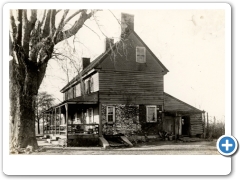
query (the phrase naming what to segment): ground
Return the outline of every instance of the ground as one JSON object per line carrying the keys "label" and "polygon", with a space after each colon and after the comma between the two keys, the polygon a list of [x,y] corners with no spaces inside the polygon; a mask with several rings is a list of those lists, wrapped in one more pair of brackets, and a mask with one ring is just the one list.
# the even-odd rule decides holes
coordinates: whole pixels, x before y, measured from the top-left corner
{"label": "ground", "polygon": [[178,142],[172,141],[162,141],[142,143],[138,144],[131,148],[110,148],[105,150],[101,147],[68,147],[64,148],[54,145],[50,145],[42,141],[38,141],[39,145],[43,150],[39,152],[34,152],[30,154],[37,155],[219,155],[219,154],[216,148],[216,140],[212,141],[187,142],[176,141]]}

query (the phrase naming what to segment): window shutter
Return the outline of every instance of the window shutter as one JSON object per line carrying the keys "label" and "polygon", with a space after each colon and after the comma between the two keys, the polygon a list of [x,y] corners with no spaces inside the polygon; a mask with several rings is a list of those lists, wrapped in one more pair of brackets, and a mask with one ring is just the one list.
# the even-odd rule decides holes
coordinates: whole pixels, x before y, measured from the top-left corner
{"label": "window shutter", "polygon": [[81,87],[80,83],[76,85],[76,97],[82,96],[81,95]]}
{"label": "window shutter", "polygon": [[91,78],[90,83],[90,91],[91,93],[94,92],[94,85],[93,78]]}

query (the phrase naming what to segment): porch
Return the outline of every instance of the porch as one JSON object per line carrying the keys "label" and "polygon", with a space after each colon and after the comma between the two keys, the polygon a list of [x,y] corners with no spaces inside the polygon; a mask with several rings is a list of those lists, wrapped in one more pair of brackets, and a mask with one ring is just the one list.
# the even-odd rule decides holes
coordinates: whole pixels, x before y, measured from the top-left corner
{"label": "porch", "polygon": [[79,98],[78,99],[74,99],[65,101],[43,112],[43,135],[50,137],[52,140],[56,140],[61,139],[58,141],[63,141],[66,146],[84,146],[99,145],[99,135],[100,133],[99,128],[98,101],[84,101]]}

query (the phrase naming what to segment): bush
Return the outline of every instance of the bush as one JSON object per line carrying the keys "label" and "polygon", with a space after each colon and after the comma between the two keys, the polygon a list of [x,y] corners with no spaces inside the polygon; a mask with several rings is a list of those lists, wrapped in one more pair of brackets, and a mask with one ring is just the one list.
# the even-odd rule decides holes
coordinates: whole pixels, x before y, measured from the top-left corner
{"label": "bush", "polygon": [[209,124],[209,127],[207,131],[208,133],[208,137],[211,138],[217,139],[221,136],[225,134],[225,123],[223,122],[219,122],[221,123],[217,123],[215,124],[213,123]]}

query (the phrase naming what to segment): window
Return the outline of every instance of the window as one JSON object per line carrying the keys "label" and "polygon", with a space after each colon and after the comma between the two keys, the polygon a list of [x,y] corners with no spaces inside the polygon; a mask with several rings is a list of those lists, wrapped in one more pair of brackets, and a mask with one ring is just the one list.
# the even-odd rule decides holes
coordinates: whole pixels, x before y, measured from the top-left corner
{"label": "window", "polygon": [[77,97],[76,96],[76,84],[73,88],[73,98]]}
{"label": "window", "polygon": [[146,51],[145,47],[136,47],[136,62],[141,63],[146,63]]}
{"label": "window", "polygon": [[90,88],[91,84],[91,80],[89,79],[85,81],[85,94],[89,94],[91,90]]}
{"label": "window", "polygon": [[157,110],[156,106],[146,106],[147,110],[147,115],[146,117],[147,119],[146,118],[147,122],[157,122]]}
{"label": "window", "polygon": [[67,94],[63,93],[63,101],[67,100],[66,99],[66,95]]}
{"label": "window", "polygon": [[82,96],[81,95],[81,87],[80,83],[76,85],[76,97]]}
{"label": "window", "polygon": [[70,88],[68,91],[68,99],[72,99],[73,97],[73,88]]}
{"label": "window", "polygon": [[111,106],[107,106],[107,122],[115,122],[115,107]]}
{"label": "window", "polygon": [[94,92],[93,83],[93,78],[91,78],[90,81],[90,91],[91,93]]}
{"label": "window", "polygon": [[89,108],[87,111],[88,123],[91,123],[89,124],[93,123],[93,108]]}

